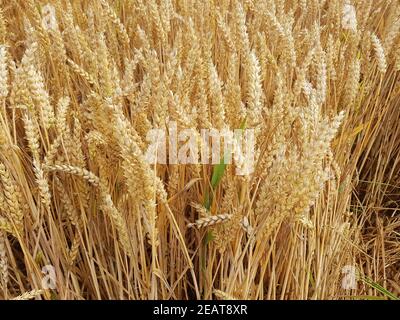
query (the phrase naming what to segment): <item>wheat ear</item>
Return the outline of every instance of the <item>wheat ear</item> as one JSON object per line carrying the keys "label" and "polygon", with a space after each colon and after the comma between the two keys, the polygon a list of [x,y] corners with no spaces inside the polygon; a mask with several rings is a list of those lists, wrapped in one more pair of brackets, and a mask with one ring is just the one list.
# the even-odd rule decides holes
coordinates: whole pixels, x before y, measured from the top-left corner
{"label": "wheat ear", "polygon": [[219,214],[221,215],[217,215],[201,218],[197,220],[193,223],[188,224],[188,228],[195,227],[199,228],[211,226],[229,221],[232,217],[232,215],[230,214]]}

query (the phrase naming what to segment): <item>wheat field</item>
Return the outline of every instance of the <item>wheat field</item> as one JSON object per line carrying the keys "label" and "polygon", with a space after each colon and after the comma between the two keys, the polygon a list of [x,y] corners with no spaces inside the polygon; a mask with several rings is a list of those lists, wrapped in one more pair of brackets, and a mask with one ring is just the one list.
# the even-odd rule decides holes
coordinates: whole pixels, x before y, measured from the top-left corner
{"label": "wheat field", "polygon": [[[400,1],[389,0],[1,0],[0,19],[0,299],[290,299],[396,299],[400,294]],[[172,136],[171,121],[178,131],[189,129],[200,134],[202,129],[252,131],[254,138],[251,167],[246,159],[234,157],[232,162],[171,163],[171,153],[164,164],[148,160],[149,133],[156,128]]]}

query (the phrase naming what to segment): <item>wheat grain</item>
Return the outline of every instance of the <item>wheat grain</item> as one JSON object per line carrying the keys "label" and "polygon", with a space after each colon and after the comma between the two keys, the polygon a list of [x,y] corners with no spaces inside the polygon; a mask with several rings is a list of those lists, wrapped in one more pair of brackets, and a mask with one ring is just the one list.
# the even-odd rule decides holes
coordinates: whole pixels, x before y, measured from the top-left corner
{"label": "wheat grain", "polygon": [[8,267],[8,261],[6,249],[6,236],[4,232],[0,230],[0,263],[1,281],[4,289],[5,287],[6,289],[9,280]]}
{"label": "wheat grain", "polygon": [[387,64],[386,59],[385,52],[380,40],[375,34],[372,34],[371,37],[372,44],[374,48],[375,54],[378,64],[378,68],[381,73],[386,73],[387,68]]}
{"label": "wheat grain", "polygon": [[86,180],[92,184],[97,187],[100,183],[99,178],[92,173],[85,169],[69,165],[61,164],[55,164],[53,165],[45,165],[44,164],[43,169],[47,171],[58,171],[67,173],[82,177],[82,178]]}
{"label": "wheat grain", "polygon": [[21,208],[19,191],[11,177],[10,174],[6,168],[3,163],[0,163],[0,178],[3,186],[3,190],[5,198],[5,202],[7,203],[9,211],[7,213],[10,217],[11,222],[16,226],[18,232],[23,232],[23,214]]}
{"label": "wheat grain", "polygon": [[199,228],[211,226],[218,224],[220,224],[230,220],[233,216],[230,214],[222,214],[218,215],[210,216],[202,218],[201,218],[197,220],[193,223],[188,224],[188,228],[195,227]]}
{"label": "wheat grain", "polygon": [[219,298],[223,300],[239,300],[237,299],[223,291],[215,289],[213,290],[215,291],[213,291],[215,295]]}
{"label": "wheat grain", "polygon": [[12,299],[13,300],[30,300],[36,298],[41,295],[43,294],[43,290],[32,290],[27,292],[26,292]]}
{"label": "wheat grain", "polygon": [[6,98],[8,94],[8,65],[7,60],[8,62],[7,55],[7,50],[5,46],[1,44],[0,49],[0,98],[2,99]]}
{"label": "wheat grain", "polygon": [[16,236],[13,226],[7,221],[8,220],[0,216],[0,230],[3,231],[4,231],[15,236]]}

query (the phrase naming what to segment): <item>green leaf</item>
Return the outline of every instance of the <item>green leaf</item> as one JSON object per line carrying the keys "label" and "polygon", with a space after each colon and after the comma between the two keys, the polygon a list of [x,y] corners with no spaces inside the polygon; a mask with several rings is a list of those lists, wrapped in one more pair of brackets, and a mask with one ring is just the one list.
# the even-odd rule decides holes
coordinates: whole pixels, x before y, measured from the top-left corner
{"label": "green leaf", "polygon": [[367,277],[362,277],[361,280],[368,285],[376,289],[376,290],[384,295],[390,299],[395,300],[400,300],[400,298],[396,296],[392,293],[371,279]]}
{"label": "green leaf", "polygon": [[211,199],[208,191],[206,191],[203,204],[206,209],[209,210],[210,210],[211,206]]}
{"label": "green leaf", "polygon": [[[211,180],[211,184],[213,191],[216,189],[222,178],[224,174],[227,165],[224,160],[226,159],[228,154],[223,157],[220,161],[220,163],[214,166]],[[204,205],[208,210],[210,209],[212,202],[212,195],[210,196],[207,192],[206,195]],[[246,126],[247,117],[245,117],[242,122],[239,129],[243,130],[247,127]]]}
{"label": "green leaf", "polygon": [[240,126],[240,129],[243,130],[246,128],[247,122],[247,115],[243,120]]}
{"label": "green leaf", "polygon": [[354,295],[356,296],[351,296],[348,298],[355,300],[385,300],[385,297],[370,296],[366,295]]}
{"label": "green leaf", "polygon": [[213,171],[213,173],[211,181],[211,185],[214,190],[218,185],[223,177],[226,166],[225,162],[224,164],[224,159],[221,159],[221,160],[220,164],[214,166]]}
{"label": "green leaf", "polygon": [[207,231],[204,241],[205,246],[206,245],[215,239],[215,237],[212,232],[213,231]]}

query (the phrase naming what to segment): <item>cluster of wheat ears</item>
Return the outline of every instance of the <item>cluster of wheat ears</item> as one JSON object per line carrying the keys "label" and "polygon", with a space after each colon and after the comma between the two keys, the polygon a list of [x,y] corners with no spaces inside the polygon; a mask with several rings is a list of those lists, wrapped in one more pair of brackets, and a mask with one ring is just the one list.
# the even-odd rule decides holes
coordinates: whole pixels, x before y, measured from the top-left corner
{"label": "cluster of wheat ears", "polygon": [[[400,292],[400,5],[398,0],[50,0],[2,0],[0,15],[0,299],[298,299],[395,298]],[[254,170],[249,175],[236,175],[235,164],[159,164],[146,162],[147,134],[152,128],[167,128],[168,121],[176,121],[179,129],[255,129]],[[356,282],[346,287],[347,270],[356,270]]]}

